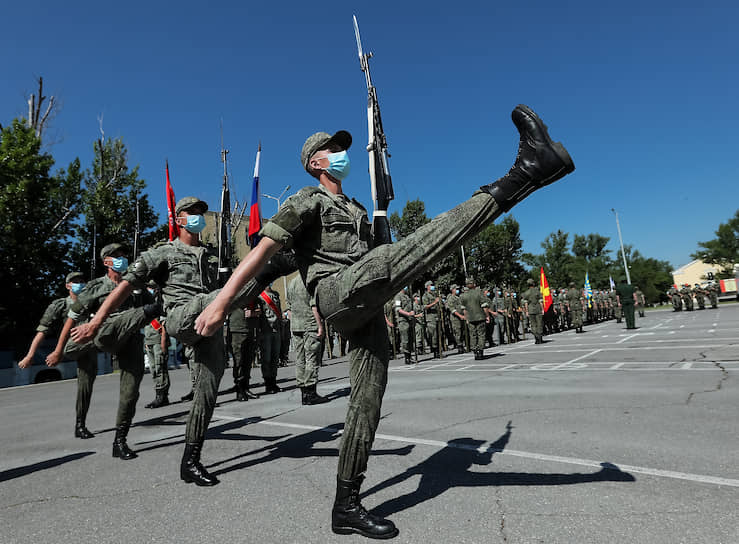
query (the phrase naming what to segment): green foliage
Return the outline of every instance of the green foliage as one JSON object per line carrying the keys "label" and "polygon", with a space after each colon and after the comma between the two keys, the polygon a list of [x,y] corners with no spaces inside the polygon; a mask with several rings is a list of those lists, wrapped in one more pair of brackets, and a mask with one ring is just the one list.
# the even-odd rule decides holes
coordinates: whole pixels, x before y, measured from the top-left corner
{"label": "green foliage", "polygon": [[643,292],[648,302],[652,303],[665,302],[668,300],[667,292],[673,283],[672,271],[672,267],[668,261],[660,261],[656,259],[643,257],[637,250],[631,250],[631,247],[624,247],[627,254],[627,260],[629,264],[630,274],[632,285],[639,286]]}
{"label": "green foliage", "polygon": [[718,265],[722,268],[719,274],[719,278],[725,278],[734,277],[733,265],[739,263],[739,210],[737,210],[734,216],[725,223],[721,223],[715,233],[717,238],[704,242],[699,242],[700,249],[691,255],[693,259],[699,259],[706,263]]}
{"label": "green foliage", "polygon": [[[526,272],[520,261],[522,256],[522,242],[519,223],[512,216],[508,215],[499,223],[491,224],[468,243],[466,247],[469,256],[467,261],[468,269],[474,276],[480,286],[511,286],[515,287],[522,283],[526,276]],[[460,276],[459,281],[464,281]]]}
{"label": "green foliage", "polygon": [[419,199],[411,201],[407,201],[400,216],[397,212],[393,212],[388,219],[392,233],[396,240],[400,240],[417,230],[417,229],[430,221],[425,212],[425,204]]}
{"label": "green foliage", "polygon": [[157,232],[150,231],[157,226],[158,218],[145,193],[146,182],[138,177],[138,166],[129,169],[126,147],[120,138],[96,142],[94,147],[95,153],[91,170],[85,171],[82,204],[83,221],[77,225],[73,257],[76,266],[92,276],[99,276],[100,269],[99,250],[106,245],[115,242],[128,244],[132,253],[136,228],[136,202],[138,197],[141,239],[139,245],[139,253],[157,241],[166,237],[163,226],[159,226]]}
{"label": "green foliage", "polygon": [[73,161],[68,168],[54,175],[50,173],[54,161],[50,154],[40,152],[41,142],[23,119],[16,119],[0,132],[0,215],[6,219],[0,226],[0,277],[4,290],[0,319],[5,321],[0,327],[0,347],[20,346],[27,343],[41,314],[52,296],[64,293],[64,278],[70,267],[69,259],[71,223],[78,213],[80,182],[82,177],[79,160]]}

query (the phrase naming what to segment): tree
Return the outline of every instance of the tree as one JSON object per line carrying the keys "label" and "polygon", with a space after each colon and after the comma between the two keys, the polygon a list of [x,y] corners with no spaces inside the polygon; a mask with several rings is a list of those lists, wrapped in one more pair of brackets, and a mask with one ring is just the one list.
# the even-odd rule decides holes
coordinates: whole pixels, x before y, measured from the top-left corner
{"label": "tree", "polygon": [[469,251],[468,268],[476,277],[476,281],[482,286],[518,286],[527,274],[521,262],[522,252],[522,243],[519,224],[514,217],[508,215],[499,223],[490,225],[468,243],[466,247]]}
{"label": "tree", "polygon": [[43,132],[50,120],[56,115],[57,109],[57,104],[55,96],[48,97],[49,98],[44,110],[43,102],[48,98],[43,94],[43,77],[38,77],[38,94],[31,94],[27,100],[29,109],[28,111],[27,126],[33,130],[37,138],[41,141]]}
{"label": "tree", "polygon": [[78,215],[81,175],[79,159],[75,159],[66,170],[61,170],[54,176],[50,172],[55,160],[47,153],[41,153],[41,141],[24,119],[16,119],[0,132],[0,214],[5,220],[0,225],[0,277],[4,290],[2,304],[5,308],[0,315],[5,322],[2,328],[7,334],[0,338],[0,345],[7,347],[25,347],[41,314],[52,295],[63,293],[63,280],[70,267],[70,236],[73,232],[71,223]]}
{"label": "tree", "polygon": [[717,238],[704,242],[699,242],[700,249],[690,256],[694,259],[699,259],[706,263],[717,265],[721,267],[719,274],[719,278],[728,278],[734,276],[733,265],[739,263],[739,210],[737,210],[734,216],[725,223],[721,223],[715,233]]}
{"label": "tree", "polygon": [[425,214],[425,203],[419,199],[411,201],[407,201],[400,216],[397,211],[392,213],[389,219],[391,231],[396,240],[400,240],[414,232],[420,227],[431,221]]}
{"label": "tree", "polygon": [[573,279],[572,270],[574,259],[569,250],[569,233],[558,230],[555,232],[550,233],[541,245],[544,250],[544,254],[538,255],[526,254],[522,257],[526,263],[532,266],[531,275],[538,283],[539,277],[540,267],[543,267],[550,287],[555,288],[559,288],[566,285]]}
{"label": "tree", "polygon": [[132,251],[136,232],[136,207],[138,201],[140,222],[138,231],[142,234],[139,251],[149,246],[162,237],[162,227],[152,233],[158,222],[158,217],[144,192],[147,183],[138,177],[138,165],[129,171],[127,160],[127,150],[121,138],[109,139],[104,141],[100,140],[96,141],[92,168],[85,172],[82,205],[83,221],[77,225],[73,259],[77,268],[90,273],[91,278],[98,275],[99,252],[105,245],[115,242],[127,244]]}
{"label": "tree", "polygon": [[648,303],[667,302],[668,298],[667,293],[673,282],[672,273],[672,268],[669,262],[650,258],[643,257],[638,250],[632,250],[631,246],[626,246],[624,249],[626,250],[632,284],[640,287],[644,294]]}

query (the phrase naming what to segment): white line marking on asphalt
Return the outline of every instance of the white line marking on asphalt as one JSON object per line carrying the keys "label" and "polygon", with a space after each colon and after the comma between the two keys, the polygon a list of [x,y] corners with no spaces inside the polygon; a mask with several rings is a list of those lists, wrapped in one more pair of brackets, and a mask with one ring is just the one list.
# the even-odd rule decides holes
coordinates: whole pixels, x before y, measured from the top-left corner
{"label": "white line marking on asphalt", "polygon": [[566,366],[571,364],[582,359],[584,359],[590,356],[600,352],[603,350],[601,349],[597,349],[578,357],[573,359],[562,364],[563,365],[558,365],[558,367]]}
{"label": "white line marking on asphalt", "polygon": [[715,329],[710,329],[706,332],[711,333],[715,333]]}
{"label": "white line marking on asphalt", "polygon": [[675,331],[669,331],[668,334],[675,334]]}
{"label": "white line marking on asphalt", "polygon": [[687,362],[682,365],[682,369],[687,370],[692,368],[692,364],[691,362]]}
{"label": "white line marking on asphalt", "polygon": [[617,369],[621,367],[626,363],[620,362],[622,363],[617,363],[611,367],[609,368],[612,370],[613,370]]}
{"label": "white line marking on asphalt", "polygon": [[[643,474],[658,477],[677,479],[692,482],[739,487],[739,480],[673,471],[628,465],[610,462],[624,472]],[[531,459],[556,463],[599,468],[603,468],[601,462],[593,460],[559,456],[530,452],[488,447],[481,451],[488,452],[493,452],[499,455]],[[470,445],[450,443],[441,441],[382,434],[376,434],[376,438],[390,441],[442,448],[450,448],[477,451],[481,450]],[[263,425],[311,431],[323,431],[330,434],[341,434],[343,430],[333,427],[327,427],[272,421],[257,421],[253,423]],[[244,420],[245,418],[230,416],[218,415],[219,419],[238,421]]]}
{"label": "white line marking on asphalt", "polygon": [[625,342],[630,339],[635,337],[639,334],[637,333],[636,333],[628,336],[617,342],[616,343],[616,344],[620,344]]}
{"label": "white line marking on asphalt", "polygon": [[684,325],[680,325],[679,329],[680,328],[684,328],[686,326]]}

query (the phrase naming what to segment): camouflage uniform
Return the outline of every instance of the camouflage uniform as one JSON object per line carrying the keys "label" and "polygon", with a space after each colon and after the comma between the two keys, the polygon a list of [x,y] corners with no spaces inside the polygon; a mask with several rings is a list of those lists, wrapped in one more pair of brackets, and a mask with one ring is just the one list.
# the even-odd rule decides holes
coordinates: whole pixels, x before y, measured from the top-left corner
{"label": "camouflage uniform", "polygon": [[638,312],[639,317],[645,317],[645,311],[644,309],[646,305],[646,301],[644,293],[637,287],[635,292],[637,299],[636,308]]}
{"label": "camouflage uniform", "polygon": [[414,341],[412,337],[413,318],[403,314],[398,310],[411,313],[413,312],[413,304],[411,299],[403,290],[396,295],[394,308],[395,314],[395,322],[396,322],[400,339],[400,346],[405,358],[406,364],[410,363],[411,347]]}
{"label": "camouflage uniform", "polygon": [[165,346],[168,346],[168,338],[165,333],[163,327],[165,319],[160,317],[157,321],[160,326],[156,330],[151,323],[146,324],[144,328],[144,343],[145,349],[149,362],[152,378],[154,382],[155,392],[157,399],[168,399],[168,394],[170,387],[170,379],[168,371],[168,350],[162,348],[162,334],[165,334]]}
{"label": "camouflage uniform", "polygon": [[437,358],[441,356],[440,340],[439,333],[439,325],[441,305],[441,301],[439,296],[436,292],[431,282],[426,282],[427,291],[423,295],[421,300],[425,310],[427,336],[429,339],[429,346],[430,350]]}
{"label": "camouflage uniform", "polygon": [[[79,352],[76,359],[77,369],[76,423],[84,429],[93,390],[93,386],[97,373],[97,350],[92,348]],[[74,302],[70,296],[54,300],[46,309],[35,331],[47,335],[58,335],[67,319],[68,313]]]}
{"label": "camouflage uniform", "polygon": [[470,349],[475,355],[476,360],[482,359],[485,345],[485,333],[486,309],[489,305],[481,290],[477,287],[470,289],[461,295],[460,300],[460,307],[464,312],[470,335]]}
{"label": "camouflage uniform", "polygon": [[500,290],[496,290],[491,302],[491,310],[495,312],[494,319],[495,323],[494,324],[493,337],[494,343],[501,345],[506,343],[505,334],[505,301]]}
{"label": "camouflage uniform", "polygon": [[265,291],[276,307],[276,311],[260,297],[259,302],[262,308],[262,317],[260,323],[260,354],[261,370],[265,385],[265,393],[276,393],[281,390],[277,385],[277,376],[282,339],[282,314],[279,295],[276,291]]}
{"label": "camouflage uniform", "polygon": [[420,295],[416,294],[414,297],[412,305],[414,316],[414,327],[415,345],[416,353],[420,354],[424,354],[424,346],[425,338],[424,334],[426,326],[424,310]]}
{"label": "camouflage uniform", "polygon": [[250,398],[256,398],[256,395],[249,390],[250,385],[251,369],[256,359],[257,350],[259,318],[252,316],[258,304],[252,303],[246,308],[237,308],[232,311],[229,317],[229,347],[233,361],[233,379],[238,401],[246,401]]}
{"label": "camouflage uniform", "polygon": [[568,303],[571,316],[572,325],[578,333],[582,332],[583,318],[582,296],[580,291],[573,286],[568,289],[566,296],[567,302]]}
{"label": "camouflage uniform", "polygon": [[300,388],[315,386],[318,380],[318,375],[322,351],[322,343],[318,336],[318,324],[312,311],[310,303],[310,296],[300,277],[296,276],[289,282],[287,290],[287,302],[291,315],[291,330],[294,340],[294,348],[296,355],[296,381]]}
{"label": "camouflage uniform", "polygon": [[464,351],[463,327],[464,321],[458,316],[461,315],[461,300],[457,292],[456,286],[452,286],[452,292],[447,298],[445,304],[450,316],[450,322],[455,344],[459,353],[463,353]]}
{"label": "camouflage uniform", "polygon": [[711,307],[714,309],[718,307],[718,297],[719,289],[718,285],[714,283],[709,286],[709,295]]}
{"label": "camouflage uniform", "polygon": [[668,295],[670,296],[673,307],[673,311],[682,311],[682,300],[679,292],[674,286],[669,290]]}
{"label": "camouflage uniform", "polygon": [[531,331],[535,338],[535,343],[539,344],[543,342],[543,310],[541,302],[541,293],[539,289],[532,285],[522,294],[522,299],[526,305],[528,315],[529,315]]}

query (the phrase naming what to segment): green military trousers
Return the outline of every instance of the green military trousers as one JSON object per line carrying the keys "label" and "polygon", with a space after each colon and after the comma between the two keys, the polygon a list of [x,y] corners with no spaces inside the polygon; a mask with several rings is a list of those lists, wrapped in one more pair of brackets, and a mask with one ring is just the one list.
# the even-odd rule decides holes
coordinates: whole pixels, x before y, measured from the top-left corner
{"label": "green military trousers", "polygon": [[411,324],[409,320],[399,316],[398,321],[398,330],[400,338],[401,349],[404,354],[408,354],[411,353],[411,347],[413,343],[412,339],[412,335]]}
{"label": "green military trousers", "polygon": [[450,317],[451,323],[452,333],[454,338],[455,346],[459,348],[464,346],[464,340],[463,333],[464,333],[462,320],[453,315]]}
{"label": "green military trousers", "polygon": [[77,386],[76,409],[76,416],[78,420],[85,421],[90,406],[93,389],[93,385],[98,371],[97,360],[98,352],[94,349],[89,349],[80,356],[77,360]]}
{"label": "green military trousers", "polygon": [[628,329],[632,329],[636,328],[635,325],[635,307],[633,303],[623,303],[622,306],[627,328]]}
{"label": "green military trousers", "polygon": [[253,327],[245,332],[232,332],[230,347],[234,362],[233,371],[234,384],[245,384],[248,389],[250,381],[250,377],[252,365],[256,357],[257,347],[257,338],[255,329]]}
{"label": "green military trousers", "polygon": [[277,377],[279,363],[281,350],[281,335],[280,331],[273,331],[269,329],[264,329],[260,335],[260,359],[262,376],[265,380],[269,379],[273,379]]}
{"label": "green military trousers", "polygon": [[543,314],[538,313],[534,314],[529,313],[530,324],[530,328],[532,333],[535,337],[539,337],[543,335]]}
{"label": "green military trousers", "polygon": [[572,327],[577,328],[582,327],[583,323],[583,311],[580,307],[571,308],[571,313]]}
{"label": "green military trousers", "polygon": [[166,395],[168,394],[170,387],[170,380],[168,370],[168,352],[162,349],[161,342],[149,343],[145,343],[145,350],[150,364],[150,368],[156,391]]}
{"label": "green military trousers", "polygon": [[322,360],[323,345],[317,334],[313,332],[294,331],[293,334],[293,339],[296,356],[296,380],[298,387],[302,388],[316,385],[318,380],[318,369]]}
{"label": "green military trousers", "polygon": [[439,322],[437,314],[433,312],[427,312],[426,322],[426,326],[427,336],[429,340],[429,348],[434,352],[439,349],[439,328],[438,326]]}
{"label": "green military trousers", "polygon": [[470,351],[474,352],[477,351],[483,351],[485,346],[486,321],[468,321],[469,332],[470,336]]}

